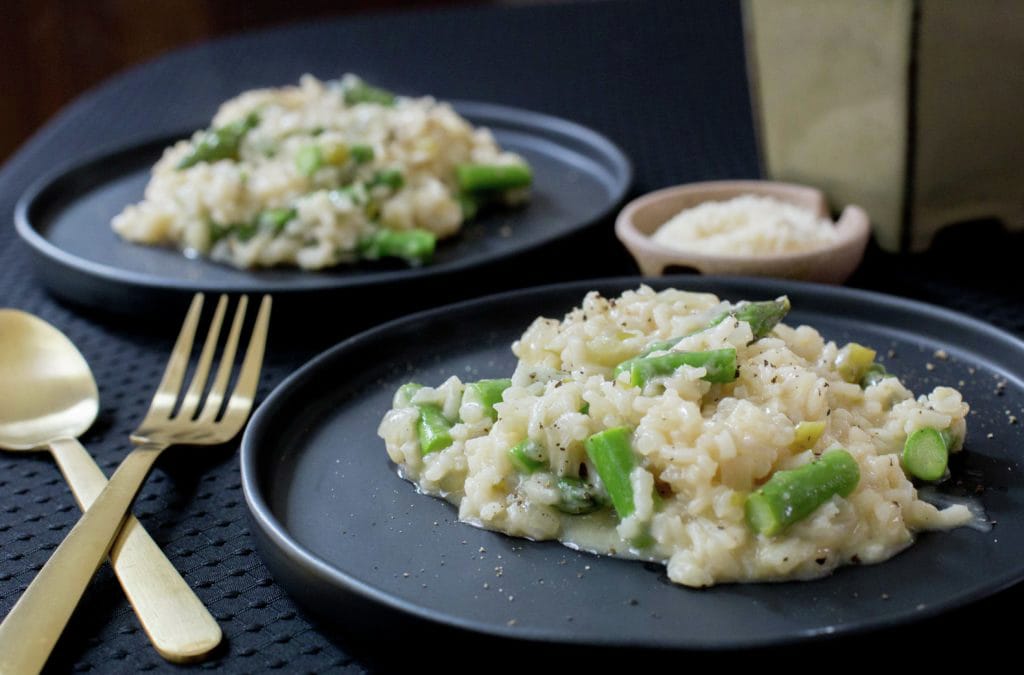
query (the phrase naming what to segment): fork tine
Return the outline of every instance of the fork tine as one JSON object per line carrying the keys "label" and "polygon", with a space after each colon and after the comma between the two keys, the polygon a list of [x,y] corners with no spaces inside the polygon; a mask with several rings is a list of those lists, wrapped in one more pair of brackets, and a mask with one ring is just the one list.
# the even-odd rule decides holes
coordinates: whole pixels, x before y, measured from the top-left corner
{"label": "fork tine", "polygon": [[243,426],[252,408],[258,385],[268,332],[272,300],[270,295],[264,295],[256,319],[236,385],[231,395],[223,420],[224,425],[230,428],[232,434]]}
{"label": "fork tine", "polygon": [[203,293],[197,293],[193,298],[170,357],[162,379],[155,393],[146,418],[169,418],[179,394],[188,363],[204,300]]}
{"label": "fork tine", "polygon": [[227,295],[221,295],[218,302],[196,369],[188,389],[184,397],[177,418],[185,420],[191,420],[195,413],[204,390],[213,357],[220,335],[222,321],[225,313],[227,302]]}
{"label": "fork tine", "polygon": [[248,300],[247,296],[243,295],[239,299],[228,337],[221,358],[214,381],[203,407],[198,421],[205,423],[213,422],[219,412],[229,381],[240,337],[242,326],[246,312]]}

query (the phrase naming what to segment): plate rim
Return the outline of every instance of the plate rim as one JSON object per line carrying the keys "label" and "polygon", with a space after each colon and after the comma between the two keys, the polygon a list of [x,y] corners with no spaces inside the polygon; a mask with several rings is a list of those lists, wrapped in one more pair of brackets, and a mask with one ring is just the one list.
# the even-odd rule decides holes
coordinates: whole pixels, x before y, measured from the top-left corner
{"label": "plate rim", "polygon": [[[517,129],[524,126],[552,132],[561,137],[584,139],[587,147],[597,150],[609,175],[616,179],[607,204],[599,212],[567,229],[548,232],[535,241],[508,252],[496,252],[471,258],[461,257],[442,266],[411,267],[380,272],[370,277],[323,276],[311,271],[300,277],[302,283],[295,287],[290,279],[285,281],[254,278],[253,282],[237,288],[215,283],[211,284],[190,282],[186,279],[158,277],[86,259],[69,252],[50,241],[30,216],[41,197],[70,175],[88,171],[101,164],[151,145],[168,144],[191,137],[197,129],[178,132],[158,131],[103,145],[93,151],[59,164],[32,181],[15,203],[13,214],[16,232],[37,256],[109,286],[156,293],[229,292],[273,293],[288,296],[378,287],[408,281],[435,279],[467,272],[515,255],[524,255],[560,240],[610,217],[624,202],[633,186],[636,174],[633,162],[621,147],[608,136],[592,128],[566,118],[524,108],[489,102],[461,99],[444,100],[463,115],[496,118]],[[50,278],[43,279],[53,291]],[[238,270],[258,274],[261,270]],[[476,126],[492,126],[485,122]],[[344,268],[328,268],[328,272]]]}
{"label": "plate rim", "polygon": [[[276,546],[275,556],[281,555],[299,564],[319,581],[366,600],[429,622],[491,637],[578,646],[598,644],[586,636],[555,637],[544,631],[480,623],[405,601],[362,582],[312,552],[295,539],[274,514],[259,484],[258,439],[263,427],[272,423],[271,410],[327,363],[347,351],[405,325],[420,324],[451,312],[494,306],[520,297],[575,289],[585,294],[587,287],[619,285],[624,289],[646,283],[675,287],[690,284],[695,291],[722,293],[757,287],[771,293],[799,292],[816,294],[824,300],[839,298],[875,303],[891,309],[909,309],[940,320],[951,321],[1024,353],[1024,340],[1009,331],[963,313],[922,301],[859,288],[755,277],[670,275],[661,277],[619,276],[580,280],[520,288],[422,310],[361,331],[320,352],[280,382],[259,405],[244,432],[240,447],[240,470],[242,489],[250,516],[262,536]],[[818,640],[867,634],[932,618],[988,598],[1024,581],[1024,562],[1019,569],[990,580],[969,592],[952,592],[943,602],[931,603],[923,609],[903,610],[874,620],[802,629],[782,638],[762,637],[667,645],[659,642],[627,640],[600,643],[605,646],[660,649],[673,648],[710,652],[803,644]],[[1014,383],[1024,388],[1024,374]]]}

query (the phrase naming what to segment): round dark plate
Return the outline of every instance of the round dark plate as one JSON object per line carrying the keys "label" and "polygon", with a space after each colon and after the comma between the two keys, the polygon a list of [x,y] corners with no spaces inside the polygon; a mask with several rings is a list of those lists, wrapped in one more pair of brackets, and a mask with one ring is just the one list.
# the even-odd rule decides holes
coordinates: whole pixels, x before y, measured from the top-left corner
{"label": "round dark plate", "polygon": [[639,284],[636,278],[589,281],[513,292],[417,314],[357,335],[319,356],[285,381],[257,411],[241,443],[242,480],[261,554],[282,586],[320,617],[410,617],[491,635],[571,644],[716,649],[773,645],[892,626],[936,614],[998,592],[1024,578],[1024,432],[1007,415],[1019,415],[1024,401],[1024,342],[961,314],[907,300],[852,289],[767,280],[672,277],[646,282],[659,289],[671,286],[715,293],[730,300],[771,298],[787,292],[794,307],[788,322],[813,324],[827,339],[875,345],[888,368],[918,393],[943,383],[958,387],[972,407],[966,451],[955,456],[950,468],[956,478],[942,489],[957,495],[985,488],[980,498],[995,527],[989,533],[967,528],[921,535],[916,545],[883,564],[842,568],[830,577],[808,582],[728,584],[698,591],[668,583],[663,567],[575,552],[555,542],[530,542],[460,524],[453,505],[421,494],[397,475],[375,431],[398,385],[411,380],[434,384],[455,373],[466,379],[507,376],[515,366],[510,346],[537,315],[560,318],[593,288],[610,297]]}
{"label": "round dark plate", "polygon": [[173,249],[135,245],[125,242],[112,231],[109,221],[127,205],[141,200],[152,167],[167,146],[190,133],[141,141],[55,171],[34,184],[17,203],[15,216],[18,233],[32,248],[42,280],[53,292],[73,301],[114,311],[143,312],[162,307],[160,300],[203,292],[273,293],[277,296],[319,294],[430,279],[463,272],[547,244],[605,218],[622,200],[633,178],[630,162],[616,145],[598,133],[564,119],[513,108],[484,103],[454,102],[454,107],[475,125],[491,128],[500,146],[523,155],[534,169],[534,185],[530,202],[522,208],[488,213],[468,224],[457,237],[440,243],[432,264],[412,268],[389,262],[342,266],[316,273],[283,268],[248,272],[205,260],[189,260]]}

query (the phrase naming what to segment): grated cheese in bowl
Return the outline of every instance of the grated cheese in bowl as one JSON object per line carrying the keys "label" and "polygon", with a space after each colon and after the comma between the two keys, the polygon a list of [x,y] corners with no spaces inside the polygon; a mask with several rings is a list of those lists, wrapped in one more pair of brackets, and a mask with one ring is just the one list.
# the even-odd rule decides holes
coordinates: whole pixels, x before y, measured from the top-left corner
{"label": "grated cheese in bowl", "polygon": [[680,212],[663,224],[651,237],[652,241],[671,249],[715,254],[740,255],[790,253],[816,249],[835,241],[838,236],[831,220],[820,218],[806,209],[767,196],[743,195],[726,201],[708,202]]}

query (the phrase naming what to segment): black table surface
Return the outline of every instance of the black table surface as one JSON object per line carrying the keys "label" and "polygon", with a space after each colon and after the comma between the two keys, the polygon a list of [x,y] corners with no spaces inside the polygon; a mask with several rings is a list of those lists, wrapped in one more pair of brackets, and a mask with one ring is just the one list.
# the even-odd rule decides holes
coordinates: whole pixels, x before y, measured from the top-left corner
{"label": "black table surface", "polygon": [[[127,435],[142,417],[171,347],[175,330],[64,304],[49,295],[34,278],[26,246],[17,239],[11,217],[15,201],[32,180],[59,164],[129,140],[206,124],[220,102],[245,89],[295,82],[305,71],[327,79],[350,71],[397,91],[508,104],[567,117],[605,133],[620,144],[636,165],[635,194],[686,181],[760,176],[745,70],[740,10],[736,2],[628,1],[479,8],[389,14],[290,26],[194,46],[124,72],[73,103],[30,140],[0,171],[0,208],[9,218],[0,232],[0,304],[30,311],[55,324],[77,344],[95,371],[102,397],[99,419],[83,440],[106,472],[111,473],[128,449]],[[136,502],[135,512],[223,627],[226,641],[211,660],[194,667],[246,672],[282,669],[288,672],[391,670],[401,667],[410,635],[355,639],[311,624],[274,581],[254,549],[235,453],[168,454],[158,465]],[[990,223],[971,223],[942,234],[927,254],[896,256],[873,249],[849,285],[911,297],[959,310],[1024,336],[1024,287],[1016,277],[1024,240]],[[339,312],[313,332],[274,325],[259,396],[263,397],[288,374],[324,348],[388,315],[518,286],[637,272],[604,222],[584,234],[508,264],[470,283],[453,281],[411,300],[413,307],[371,302],[377,311]],[[0,615],[5,614],[78,517],[78,511],[54,463],[44,454],[0,454]],[[48,670],[123,672],[171,669],[151,648],[108,566],[102,567],[48,665]],[[948,615],[894,631],[832,640],[809,650],[866,654],[885,647],[916,644],[970,644],[975,656],[1013,647],[1012,623],[1003,619],[1024,601],[1024,588],[1020,586]],[[580,652],[554,654],[582,663]],[[583,246],[588,255],[565,255]]]}

